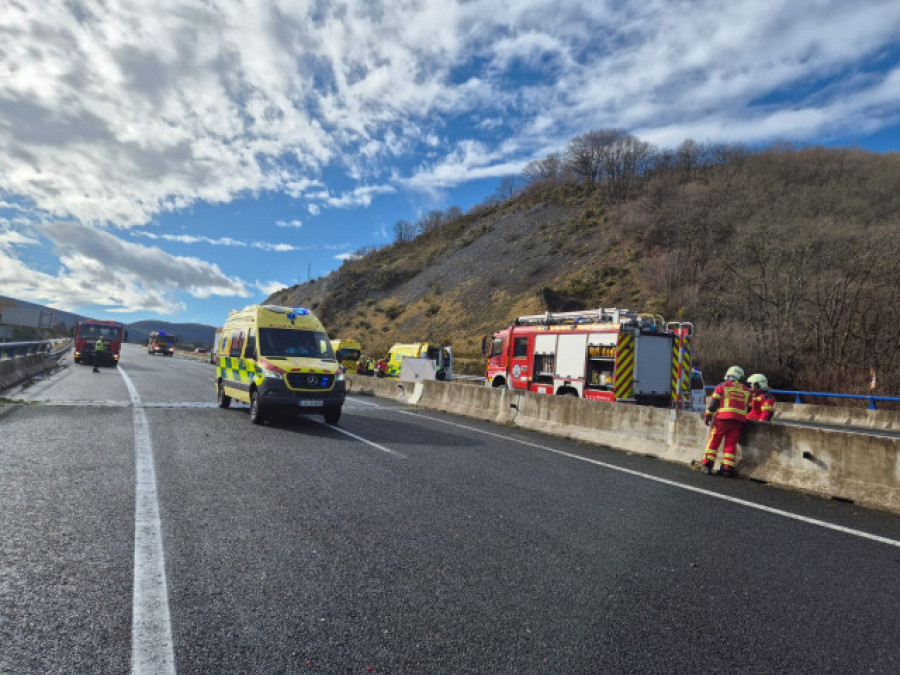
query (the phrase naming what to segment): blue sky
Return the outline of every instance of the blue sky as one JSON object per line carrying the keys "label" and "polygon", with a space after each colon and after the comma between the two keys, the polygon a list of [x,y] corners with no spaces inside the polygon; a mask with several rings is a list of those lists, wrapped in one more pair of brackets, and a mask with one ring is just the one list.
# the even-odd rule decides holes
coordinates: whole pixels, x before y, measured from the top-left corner
{"label": "blue sky", "polygon": [[357,250],[391,243],[395,222],[456,205],[465,211],[491,195],[502,178],[566,146],[574,136],[595,129],[622,128],[663,149],[688,140],[763,145],[779,140],[900,152],[900,2],[892,1],[834,1],[410,0],[402,2],[303,0],[154,0],[0,2],[0,294],[102,318],[221,324],[229,309],[259,302],[275,289],[326,275]]}

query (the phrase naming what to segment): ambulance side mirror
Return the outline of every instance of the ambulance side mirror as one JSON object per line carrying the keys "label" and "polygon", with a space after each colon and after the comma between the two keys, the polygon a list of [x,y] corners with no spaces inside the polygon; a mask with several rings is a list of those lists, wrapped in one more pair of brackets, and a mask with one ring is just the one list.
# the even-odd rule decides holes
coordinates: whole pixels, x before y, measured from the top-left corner
{"label": "ambulance side mirror", "polygon": [[487,336],[483,336],[481,346],[481,354],[482,358],[486,357],[487,355],[487,348],[488,340]]}

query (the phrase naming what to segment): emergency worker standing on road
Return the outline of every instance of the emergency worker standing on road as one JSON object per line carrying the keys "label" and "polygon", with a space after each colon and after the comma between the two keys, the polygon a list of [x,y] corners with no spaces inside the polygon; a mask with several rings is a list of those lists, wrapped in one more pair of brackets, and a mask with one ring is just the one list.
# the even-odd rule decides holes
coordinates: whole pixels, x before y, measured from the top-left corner
{"label": "emergency worker standing on road", "polygon": [[703,461],[701,465],[701,473],[711,474],[718,454],[718,449],[724,438],[724,448],[720,475],[733,478],[736,461],[736,447],[751,404],[751,390],[740,381],[745,374],[739,366],[731,366],[726,373],[725,380],[716,387],[709,401],[704,419],[707,426],[711,426]]}
{"label": "emergency worker standing on road", "polygon": [[747,378],[747,383],[752,388],[751,401],[752,408],[747,416],[747,420],[764,421],[770,421],[774,415],[775,403],[775,399],[770,390],[766,376],[761,374],[754,374]]}
{"label": "emergency worker standing on road", "polygon": [[93,362],[93,372],[99,372],[98,366],[102,359],[102,354],[105,349],[105,345],[101,336],[97,340],[94,345]]}

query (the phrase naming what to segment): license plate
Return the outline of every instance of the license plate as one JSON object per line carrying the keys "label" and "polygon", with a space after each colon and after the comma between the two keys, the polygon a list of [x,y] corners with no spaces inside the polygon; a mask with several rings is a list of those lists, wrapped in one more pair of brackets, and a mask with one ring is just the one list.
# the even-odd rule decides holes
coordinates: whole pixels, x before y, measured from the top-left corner
{"label": "license plate", "polygon": [[300,400],[299,403],[300,407],[323,407],[323,401],[317,400]]}

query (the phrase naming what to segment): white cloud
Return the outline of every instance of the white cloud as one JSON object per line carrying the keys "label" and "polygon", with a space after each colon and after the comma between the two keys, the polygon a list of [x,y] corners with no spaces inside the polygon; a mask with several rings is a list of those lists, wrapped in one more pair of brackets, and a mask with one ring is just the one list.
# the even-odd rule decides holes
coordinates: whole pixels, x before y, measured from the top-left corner
{"label": "white cloud", "polygon": [[142,230],[132,230],[132,235],[155,240],[161,240],[186,244],[196,244],[200,243],[215,246],[242,247],[250,247],[266,251],[283,252],[288,252],[304,250],[309,250],[309,247],[300,246],[284,243],[260,242],[247,242],[227,237],[214,238],[196,235],[186,235],[158,234]]}
{"label": "white cloud", "polygon": [[298,220],[294,220],[288,221],[278,220],[275,225],[280,228],[301,228],[303,225],[302,221]]}
{"label": "white cloud", "polygon": [[455,152],[444,157],[440,162],[420,167],[411,177],[403,181],[405,185],[413,189],[431,193],[441,189],[455,186],[466,181],[485,178],[497,178],[520,173],[528,159],[513,161],[504,161],[504,153],[490,150],[482,143],[466,140],[458,145]]}
{"label": "white cloud", "polygon": [[0,250],[9,250],[12,246],[25,245],[38,245],[40,242],[36,239],[13,229],[4,227],[0,229]]}
{"label": "white cloud", "polygon": [[267,297],[275,293],[288,287],[288,285],[277,281],[264,282],[257,280],[254,285],[255,287]]}
{"label": "white cloud", "polygon": [[373,186],[365,185],[336,196],[331,195],[329,191],[321,191],[307,195],[309,199],[317,201],[321,205],[309,204],[310,211],[315,208],[317,214],[320,206],[326,206],[330,208],[345,209],[370,206],[374,196],[396,192],[396,187],[389,185],[377,185]]}
{"label": "white cloud", "polygon": [[[788,3],[711,0],[649,0],[643,2],[524,0],[421,0],[412,4],[351,0],[340,3],[310,3],[168,0],[151,13],[140,3],[111,2],[102,6],[65,0],[5,3],[0,31],[0,169],[1,208],[33,208],[50,215],[126,227],[144,224],[160,213],[184,209],[196,202],[223,203],[265,191],[306,199],[311,216],[326,208],[360,208],[399,186],[425,190],[511,173],[540,148],[561,146],[574,135],[593,128],[622,127],[667,141],[683,129],[704,140],[806,138],[853,129],[859,120],[871,131],[897,121],[896,75],[864,71],[865,59],[891,49],[900,30],[900,4],[892,0],[798,0]],[[328,167],[338,167],[362,186],[335,195],[321,177]],[[423,164],[417,155],[424,149],[439,153]],[[518,142],[506,146],[500,131]],[[407,176],[407,181],[389,182],[392,175]]]}
{"label": "white cloud", "polygon": [[291,252],[303,250],[308,250],[308,247],[301,247],[289,244],[281,243],[257,242],[253,242],[251,246],[260,250],[276,252]]}
{"label": "white cloud", "polygon": [[40,225],[35,229],[56,244],[61,269],[54,275],[32,269],[5,247],[0,248],[0,285],[7,294],[18,298],[43,302],[65,310],[72,310],[87,305],[104,305],[108,311],[129,312],[144,310],[171,315],[185,310],[184,304],[174,299],[174,291],[179,290],[198,298],[207,298],[214,295],[247,297],[249,294],[243,281],[226,277],[216,265],[196,258],[173,256],[155,247],[146,247],[122,240],[107,232],[72,223],[53,222]]}
{"label": "white cloud", "polygon": [[363,257],[361,254],[353,252],[346,252],[334,256],[335,259],[343,261],[353,260],[357,260]]}

